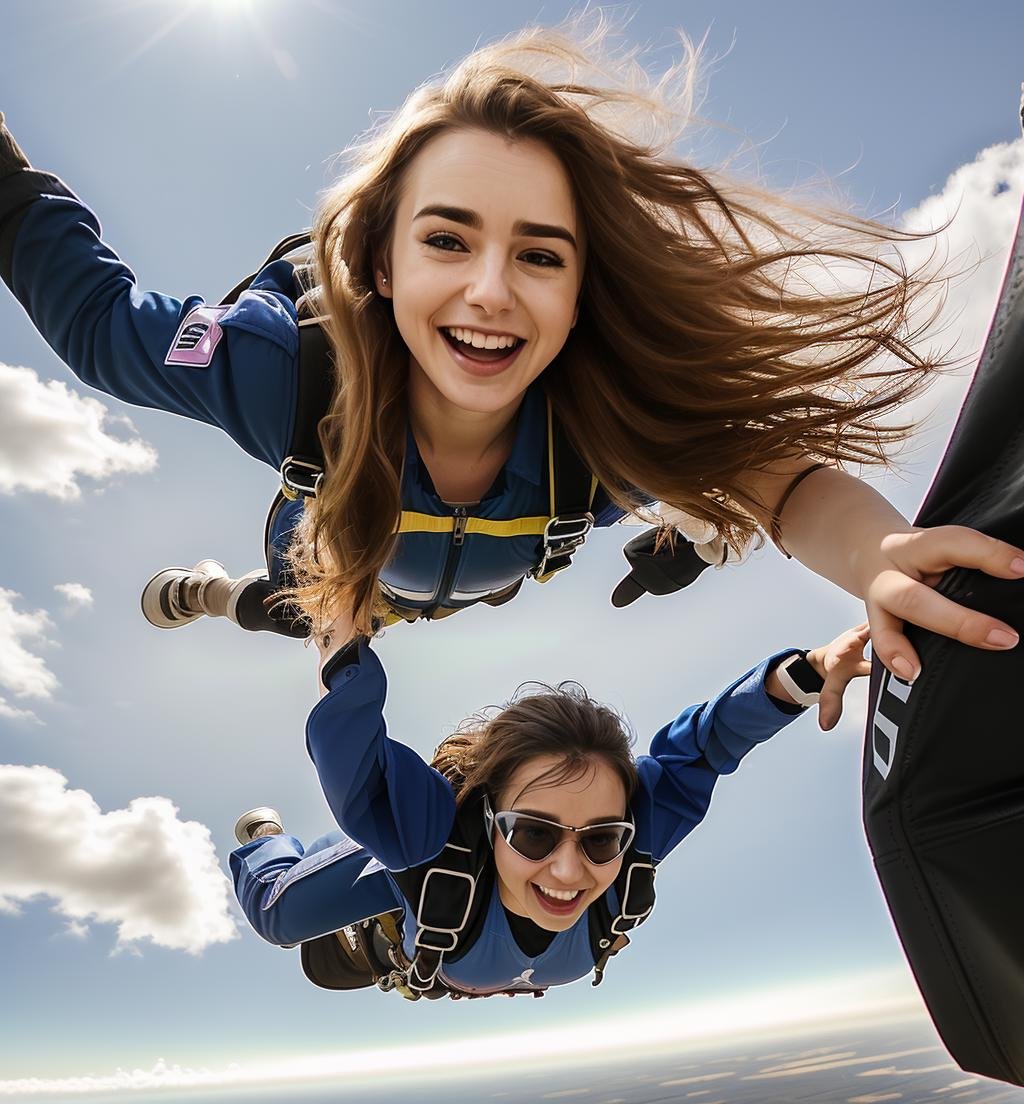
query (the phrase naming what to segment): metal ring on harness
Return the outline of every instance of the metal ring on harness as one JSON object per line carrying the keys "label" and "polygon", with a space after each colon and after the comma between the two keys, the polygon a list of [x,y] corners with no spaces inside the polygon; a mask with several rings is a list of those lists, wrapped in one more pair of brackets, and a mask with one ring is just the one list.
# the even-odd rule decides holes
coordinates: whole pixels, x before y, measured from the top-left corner
{"label": "metal ring on harness", "polygon": [[319,464],[289,456],[283,462],[280,469],[282,493],[292,502],[300,497],[317,497],[324,477],[323,468]]}
{"label": "metal ring on harness", "polygon": [[543,553],[541,561],[533,573],[539,581],[546,574],[549,561],[571,554],[577,548],[584,543],[594,523],[594,516],[589,512],[579,512],[552,517],[545,526],[543,533]]}

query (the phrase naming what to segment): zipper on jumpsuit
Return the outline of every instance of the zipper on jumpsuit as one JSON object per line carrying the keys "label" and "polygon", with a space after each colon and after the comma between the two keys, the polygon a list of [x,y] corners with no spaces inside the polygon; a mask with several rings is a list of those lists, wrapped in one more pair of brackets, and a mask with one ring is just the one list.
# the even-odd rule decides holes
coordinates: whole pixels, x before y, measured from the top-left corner
{"label": "zipper on jumpsuit", "polygon": [[454,523],[451,542],[449,546],[439,586],[434,596],[432,607],[427,616],[432,617],[450,596],[450,589],[461,554],[468,518],[468,507],[458,506],[453,509]]}

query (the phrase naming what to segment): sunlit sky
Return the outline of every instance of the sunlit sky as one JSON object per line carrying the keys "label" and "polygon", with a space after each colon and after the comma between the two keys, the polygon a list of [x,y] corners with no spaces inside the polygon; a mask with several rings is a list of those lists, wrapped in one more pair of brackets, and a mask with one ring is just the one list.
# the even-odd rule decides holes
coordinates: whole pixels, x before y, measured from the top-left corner
{"label": "sunlit sky", "polygon": [[[264,802],[281,809],[289,830],[309,841],[331,823],[303,744],[302,724],[315,695],[315,658],[296,643],[206,622],[172,634],[150,629],[137,609],[140,587],[157,568],[214,555],[238,573],[258,565],[263,516],[276,480],[214,430],[100,397],[73,381],[5,292],[0,301],[0,764],[0,817],[16,829],[14,848],[34,847],[32,879],[0,853],[0,1094],[22,1078],[99,1077],[166,1064],[217,1069],[375,1048],[386,1032],[418,1047],[605,1021],[674,1008],[731,1009],[738,1023],[762,993],[797,1010],[913,1001],[912,985],[874,876],[859,820],[861,693],[836,732],[823,736],[806,717],[757,752],[720,786],[707,822],[661,869],[657,912],[595,990],[585,981],[535,1000],[413,1004],[378,993],[342,995],[316,990],[302,978],[297,953],[263,945],[228,902],[222,876],[238,812]],[[568,5],[229,0],[184,5],[163,0],[15,0],[4,5],[0,33],[0,107],[34,164],[59,174],[98,211],[106,235],[151,289],[218,299],[284,235],[305,226],[337,152],[376,116],[472,47],[535,20],[558,23]],[[711,70],[703,114],[724,126],[682,150],[703,166],[747,145],[770,184],[816,181],[863,212],[935,224],[957,209],[945,246],[968,271],[950,296],[950,332],[965,354],[982,342],[1024,185],[1024,149],[1017,122],[1024,12],[1017,3],[794,3],[637,3],[626,41],[652,45],[650,65],[674,56],[674,28],[707,39]],[[640,747],[660,725],[778,647],[821,644],[860,618],[856,603],[767,548],[741,567],[705,576],[691,592],[614,611],[609,603],[630,529],[596,533],[570,572],[545,587],[527,586],[511,606],[389,632],[378,647],[390,675],[390,731],[425,753],[468,712],[506,697],[520,681],[574,679],[630,715]],[[934,426],[884,488],[908,513],[921,498],[964,385],[953,380],[934,393]],[[143,909],[133,843],[154,832],[181,889],[165,909]],[[84,853],[106,856],[91,880],[80,877]],[[859,976],[856,1001],[843,986]]]}

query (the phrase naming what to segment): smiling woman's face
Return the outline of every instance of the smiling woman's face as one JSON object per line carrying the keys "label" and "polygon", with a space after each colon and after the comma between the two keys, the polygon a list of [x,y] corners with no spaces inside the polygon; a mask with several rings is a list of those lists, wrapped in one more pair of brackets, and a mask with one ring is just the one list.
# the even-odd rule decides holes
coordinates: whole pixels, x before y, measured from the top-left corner
{"label": "smiling woman's face", "polygon": [[393,300],[395,322],[409,350],[413,390],[425,385],[443,405],[478,414],[494,414],[515,408],[529,384],[548,366],[562,347],[575,320],[582,271],[581,242],[572,190],[566,172],[555,155],[544,144],[527,139],[513,141],[479,128],[444,131],[425,145],[408,167],[395,216],[387,268],[376,272],[377,292]]}
{"label": "smiling woman's face", "polygon": [[[493,843],[499,895],[504,906],[515,914],[528,917],[545,930],[557,932],[569,929],[589,906],[607,890],[621,870],[622,857],[600,866],[587,861],[575,837],[568,834],[548,857],[536,863],[521,856],[507,844],[499,831],[494,832]],[[542,778],[563,761],[556,755],[543,755],[527,761],[516,770],[502,793],[495,795],[495,811],[521,811],[571,827],[621,821],[626,817],[626,790],[618,773],[604,758],[592,757],[580,776],[564,783],[545,784]]]}

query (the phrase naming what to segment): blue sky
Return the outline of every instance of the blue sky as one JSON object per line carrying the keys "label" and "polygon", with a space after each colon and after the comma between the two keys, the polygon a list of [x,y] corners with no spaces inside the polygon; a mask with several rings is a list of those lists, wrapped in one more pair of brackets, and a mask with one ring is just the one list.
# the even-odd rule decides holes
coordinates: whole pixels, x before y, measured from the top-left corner
{"label": "blue sky", "polygon": [[[276,480],[214,430],[103,399],[94,407],[5,293],[0,301],[0,764],[0,815],[16,818],[15,847],[35,846],[32,883],[16,856],[0,857],[0,972],[4,989],[0,1084],[171,1064],[212,1067],[374,1045],[387,1032],[423,1042],[537,1028],[682,1002],[716,1001],[880,971],[907,978],[858,822],[860,727],[855,708],[837,732],[823,736],[808,717],[790,728],[721,785],[707,822],[661,871],[658,913],[596,991],[584,982],[539,1000],[414,1006],[376,993],[338,997],[304,982],[296,955],[260,943],[227,908],[209,858],[227,859],[235,815],[253,804],[275,804],[293,833],[310,840],[331,823],[302,743],[302,723],[315,695],[315,659],[292,641],[242,635],[224,622],[160,634],[137,611],[140,587],[157,568],[214,554],[238,573],[258,565],[263,515]],[[63,177],[98,211],[107,237],[150,288],[217,299],[281,237],[307,224],[318,192],[332,179],[331,158],[374,117],[476,44],[536,20],[553,25],[569,10],[564,4],[377,3],[144,0],[15,0],[5,5],[0,50],[0,108],[34,163]],[[650,45],[655,68],[673,55],[673,27],[707,38],[713,64],[704,115],[726,126],[688,151],[704,165],[748,140],[756,145],[762,176],[779,187],[822,178],[862,211],[930,219],[958,207],[947,248],[977,263],[950,294],[950,331],[966,354],[984,335],[1024,180],[1024,152],[1015,119],[1024,13],[1017,3],[865,2],[858,4],[638,3],[626,39]],[[389,632],[379,649],[389,671],[391,732],[425,752],[466,713],[507,696],[521,680],[574,678],[630,715],[640,744],[661,724],[779,646],[820,644],[860,618],[855,602],[767,549],[743,566],[705,577],[691,592],[614,611],[607,598],[623,571],[619,549],[632,530],[596,533],[571,571],[546,587],[528,586],[511,606]],[[190,886],[189,910],[141,913],[131,902],[133,846],[149,831],[189,861],[180,871],[167,853],[166,882]],[[886,490],[908,512],[919,502],[963,383],[946,383],[936,392],[934,429]],[[72,798],[44,772],[14,775],[15,766],[51,768],[93,799]],[[88,879],[80,863],[99,848],[114,854]],[[58,844],[59,826],[73,807],[78,838]],[[18,803],[16,776],[36,787]]]}

